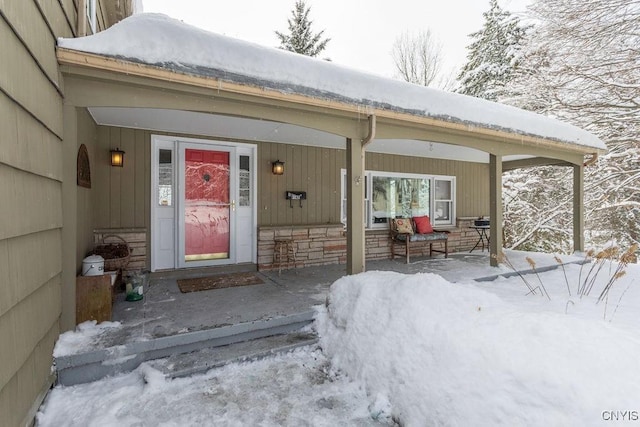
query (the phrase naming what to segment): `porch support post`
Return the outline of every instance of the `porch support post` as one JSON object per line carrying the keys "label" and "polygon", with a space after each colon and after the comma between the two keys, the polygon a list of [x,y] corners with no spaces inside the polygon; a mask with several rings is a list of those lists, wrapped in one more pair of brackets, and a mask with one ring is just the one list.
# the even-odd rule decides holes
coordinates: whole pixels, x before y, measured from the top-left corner
{"label": "porch support post", "polygon": [[585,219],[584,200],[584,167],[581,165],[574,165],[573,168],[573,241],[574,251],[579,252],[584,252],[584,223]]}
{"label": "porch support post", "polygon": [[503,243],[502,235],[503,231],[502,227],[503,219],[502,194],[502,156],[490,154],[490,266],[498,266],[498,257],[502,251]]}
{"label": "porch support post", "polygon": [[347,185],[347,274],[357,274],[365,271],[365,228],[364,219],[365,157],[363,147],[363,141],[358,138],[347,138],[346,144]]}

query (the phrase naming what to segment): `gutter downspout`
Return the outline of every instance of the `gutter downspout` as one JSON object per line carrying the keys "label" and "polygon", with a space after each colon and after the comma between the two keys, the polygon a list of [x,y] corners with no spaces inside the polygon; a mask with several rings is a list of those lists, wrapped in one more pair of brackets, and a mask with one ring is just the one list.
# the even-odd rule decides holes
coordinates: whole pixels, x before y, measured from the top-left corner
{"label": "gutter downspout", "polygon": [[369,126],[368,134],[364,139],[362,143],[362,152],[364,153],[365,150],[367,145],[375,138],[376,130],[376,114],[372,114],[368,116]]}
{"label": "gutter downspout", "polygon": [[86,4],[87,0],[78,0],[77,23],[77,37],[82,37],[86,36],[87,19]]}

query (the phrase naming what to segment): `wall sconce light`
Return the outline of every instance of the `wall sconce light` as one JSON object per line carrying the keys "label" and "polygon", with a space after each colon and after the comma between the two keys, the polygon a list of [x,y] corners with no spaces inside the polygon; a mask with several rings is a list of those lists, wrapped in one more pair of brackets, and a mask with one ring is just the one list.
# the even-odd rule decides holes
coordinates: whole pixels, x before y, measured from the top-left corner
{"label": "wall sconce light", "polygon": [[118,167],[123,167],[123,163],[124,157],[125,152],[121,150],[118,148],[115,149],[110,151],[111,155],[111,166]]}
{"label": "wall sconce light", "polygon": [[275,175],[283,175],[284,171],[284,162],[281,162],[280,160],[276,160],[278,161],[272,162],[272,173]]}

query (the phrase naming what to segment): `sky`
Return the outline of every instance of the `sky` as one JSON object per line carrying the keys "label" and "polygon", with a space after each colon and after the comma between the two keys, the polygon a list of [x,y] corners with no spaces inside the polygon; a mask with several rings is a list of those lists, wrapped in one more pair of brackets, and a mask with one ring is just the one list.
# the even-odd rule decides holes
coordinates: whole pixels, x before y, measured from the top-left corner
{"label": "sky", "polygon": [[[325,31],[324,35],[332,39],[321,56],[330,58],[333,62],[387,77],[396,77],[391,53],[394,40],[405,31],[413,33],[428,29],[442,42],[445,60],[443,69],[456,74],[458,69],[465,63],[467,51],[466,46],[470,44],[469,34],[480,29],[483,24],[482,13],[489,9],[489,0],[450,0],[444,1],[404,0],[307,0],[314,31]],[[192,25],[214,32],[268,46],[278,47],[279,43],[275,31],[288,32],[287,20],[291,15],[295,0],[237,0],[230,2],[203,0],[143,0],[143,12],[163,13]],[[500,0],[499,5],[515,14],[522,13],[531,0]]]}

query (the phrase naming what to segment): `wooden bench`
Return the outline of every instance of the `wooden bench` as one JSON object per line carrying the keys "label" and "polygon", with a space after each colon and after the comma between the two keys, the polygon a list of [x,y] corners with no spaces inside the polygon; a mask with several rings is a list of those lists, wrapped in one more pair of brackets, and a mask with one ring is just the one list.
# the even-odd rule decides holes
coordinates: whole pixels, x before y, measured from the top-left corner
{"label": "wooden bench", "polygon": [[[410,263],[410,258],[411,250],[416,247],[429,245],[429,257],[433,256],[433,252],[444,254],[446,259],[448,256],[448,232],[442,231],[434,231],[422,234],[416,232],[416,225],[412,218],[399,218],[397,219],[391,219],[390,224],[391,252],[391,258],[394,259],[396,255],[396,247],[400,247],[403,251],[402,255],[406,256],[406,264]],[[437,250],[432,248],[434,243],[443,243],[444,250]],[[407,223],[411,224],[409,228]]]}

